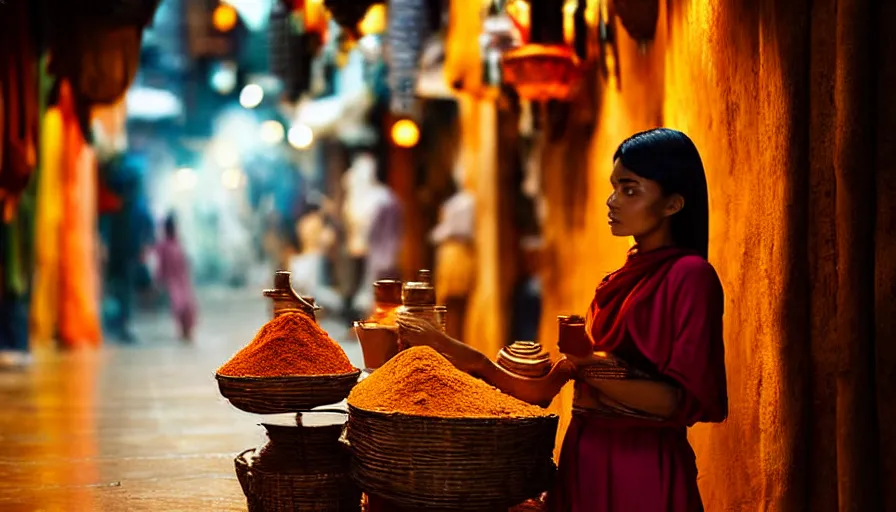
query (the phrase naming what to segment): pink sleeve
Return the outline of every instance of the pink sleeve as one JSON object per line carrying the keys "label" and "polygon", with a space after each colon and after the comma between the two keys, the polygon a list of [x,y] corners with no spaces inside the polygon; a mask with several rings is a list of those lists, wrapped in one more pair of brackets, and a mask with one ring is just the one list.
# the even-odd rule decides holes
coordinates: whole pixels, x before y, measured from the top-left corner
{"label": "pink sleeve", "polygon": [[711,265],[700,258],[685,258],[675,265],[668,276],[671,287],[673,343],[668,363],[663,373],[680,384],[684,393],[676,419],[690,426],[698,422],[722,422],[728,415],[728,405],[722,322],[724,303],[724,297],[720,281]]}

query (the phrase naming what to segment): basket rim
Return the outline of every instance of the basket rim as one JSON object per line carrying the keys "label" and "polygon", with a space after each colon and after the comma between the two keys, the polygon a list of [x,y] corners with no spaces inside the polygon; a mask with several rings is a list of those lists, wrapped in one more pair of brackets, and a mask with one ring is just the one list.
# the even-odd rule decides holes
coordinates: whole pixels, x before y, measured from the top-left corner
{"label": "basket rim", "polygon": [[266,383],[283,382],[293,382],[347,378],[352,376],[359,377],[363,370],[355,368],[352,372],[340,374],[310,375],[267,376],[229,376],[220,374],[216,372],[215,375],[216,380],[233,382],[237,383],[242,382]]}
{"label": "basket rim", "polygon": [[501,417],[490,416],[476,417],[471,416],[457,417],[446,417],[417,415],[398,412],[392,412],[374,411],[367,409],[360,408],[348,403],[348,407],[349,415],[356,411],[361,413],[380,417],[383,419],[396,419],[400,418],[433,422],[432,421],[456,424],[473,423],[481,424],[485,422],[491,422],[499,424],[506,424],[526,421],[541,420],[559,420],[559,415],[551,413],[541,416],[523,416]]}

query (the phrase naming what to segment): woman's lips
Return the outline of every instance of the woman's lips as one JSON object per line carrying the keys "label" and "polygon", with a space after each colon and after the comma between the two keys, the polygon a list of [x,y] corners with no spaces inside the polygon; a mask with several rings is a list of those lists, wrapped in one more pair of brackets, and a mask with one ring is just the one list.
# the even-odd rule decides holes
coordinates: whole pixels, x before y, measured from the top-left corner
{"label": "woman's lips", "polygon": [[608,214],[608,224],[613,225],[618,224],[620,223],[618,219],[611,213],[612,214]]}

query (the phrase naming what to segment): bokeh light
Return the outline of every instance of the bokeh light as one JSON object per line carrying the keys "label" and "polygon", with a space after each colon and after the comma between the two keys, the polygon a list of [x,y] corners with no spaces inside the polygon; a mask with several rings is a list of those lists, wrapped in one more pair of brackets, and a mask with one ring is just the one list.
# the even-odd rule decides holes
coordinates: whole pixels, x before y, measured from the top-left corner
{"label": "bokeh light", "polygon": [[194,189],[198,183],[198,175],[194,169],[188,167],[184,167],[177,170],[175,174],[175,185],[178,190],[187,191]]}
{"label": "bokeh light", "polygon": [[223,186],[228,189],[233,190],[240,188],[243,184],[244,180],[244,173],[238,168],[226,168],[222,173],[221,178]]}
{"label": "bokeh light", "polygon": [[408,148],[413,147],[418,143],[420,136],[420,132],[418,127],[414,121],[407,119],[403,119],[394,123],[392,127],[391,134],[393,142],[399,147]]}
{"label": "bokeh light", "polygon": [[239,100],[241,105],[242,106],[247,109],[254,109],[260,105],[264,98],[264,91],[260,85],[252,83],[254,84],[247,84],[241,91]]}
{"label": "bokeh light", "polygon": [[311,128],[301,123],[290,128],[288,135],[288,141],[295,149],[306,149],[312,145],[314,137]]}
{"label": "bokeh light", "polygon": [[282,124],[275,120],[268,120],[261,123],[259,135],[263,143],[270,145],[275,145],[281,143],[285,137],[285,130]]}
{"label": "bokeh light", "polygon": [[236,9],[227,3],[222,3],[213,11],[212,18],[213,24],[216,29],[221,32],[228,32],[234,28],[237,22],[238,16]]}

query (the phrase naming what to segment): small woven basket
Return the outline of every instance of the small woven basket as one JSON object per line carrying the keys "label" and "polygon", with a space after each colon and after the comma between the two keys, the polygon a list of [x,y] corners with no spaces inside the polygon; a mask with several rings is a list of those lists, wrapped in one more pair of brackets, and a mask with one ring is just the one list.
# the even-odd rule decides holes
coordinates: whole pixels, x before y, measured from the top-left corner
{"label": "small woven basket", "polygon": [[437,510],[490,511],[506,509],[539,495],[551,486],[556,468],[553,461],[553,451],[558,422],[556,415],[534,418],[486,419],[462,418],[432,418],[366,411],[349,406],[349,421],[346,437],[352,453],[352,476],[363,491],[383,498],[403,507],[416,507]]}
{"label": "small woven basket", "polygon": [[361,510],[361,494],[348,473],[322,473],[312,474],[268,472],[253,466],[252,461],[256,449],[248,449],[235,458],[235,467],[238,480],[246,497],[249,512],[357,512]]}
{"label": "small woven basket", "polygon": [[257,414],[278,414],[309,410],[313,408],[340,402],[345,399],[358,381],[360,370],[341,375],[273,377],[232,377],[215,374],[221,395],[228,399],[233,406],[246,412]]}

